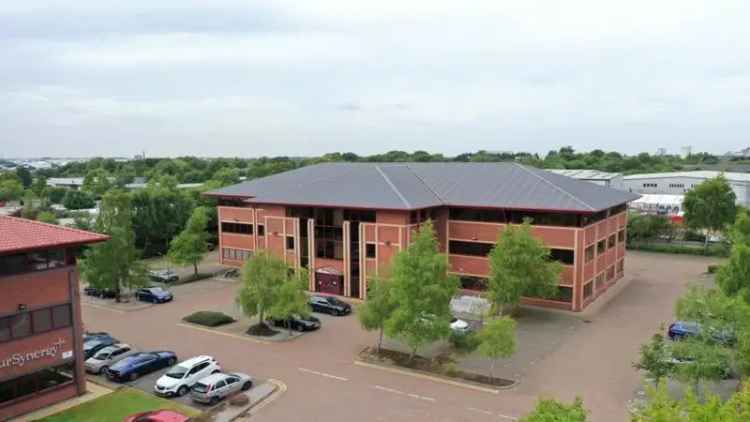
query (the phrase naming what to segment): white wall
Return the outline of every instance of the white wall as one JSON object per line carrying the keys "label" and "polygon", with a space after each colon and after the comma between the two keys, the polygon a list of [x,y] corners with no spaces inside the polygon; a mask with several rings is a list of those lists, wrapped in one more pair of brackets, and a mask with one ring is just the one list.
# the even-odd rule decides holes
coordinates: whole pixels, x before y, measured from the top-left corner
{"label": "white wall", "polygon": [[[706,180],[705,178],[687,177],[660,177],[658,178],[649,178],[625,179],[623,182],[624,189],[635,193],[648,194],[682,194]],[[750,189],[748,189],[747,182],[729,181],[730,185],[735,193],[737,199],[736,203],[746,206],[750,206]],[[656,184],[656,186],[644,186],[644,184]]]}

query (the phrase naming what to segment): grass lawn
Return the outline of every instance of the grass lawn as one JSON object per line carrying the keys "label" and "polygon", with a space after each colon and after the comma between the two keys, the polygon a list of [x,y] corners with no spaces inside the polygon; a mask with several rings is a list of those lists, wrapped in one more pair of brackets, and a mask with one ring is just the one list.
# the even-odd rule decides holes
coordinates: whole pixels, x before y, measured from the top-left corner
{"label": "grass lawn", "polygon": [[201,413],[195,409],[130,388],[123,388],[111,393],[42,419],[43,422],[76,422],[121,421],[131,414],[160,409],[168,409],[177,411],[188,416],[196,416]]}

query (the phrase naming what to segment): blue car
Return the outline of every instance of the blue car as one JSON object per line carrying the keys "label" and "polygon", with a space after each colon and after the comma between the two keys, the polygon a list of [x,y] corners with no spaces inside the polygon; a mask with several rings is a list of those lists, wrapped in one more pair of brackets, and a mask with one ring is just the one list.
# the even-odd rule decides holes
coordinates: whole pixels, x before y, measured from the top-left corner
{"label": "blue car", "polygon": [[147,288],[143,288],[139,289],[135,292],[135,298],[141,301],[155,303],[163,303],[171,301],[173,297],[172,293],[160,287],[151,287]]}
{"label": "blue car", "polygon": [[108,335],[95,335],[97,336],[84,337],[84,342],[83,346],[85,359],[90,358],[100,350],[104,348],[112,345],[119,342],[118,340]]}
{"label": "blue car", "polygon": [[110,380],[119,382],[136,380],[139,376],[150,373],[163,368],[173,366],[177,361],[177,357],[175,353],[170,351],[158,351],[154,352],[146,352],[136,353],[121,360],[114,364],[107,370],[106,375]]}
{"label": "blue car", "polygon": [[[702,335],[704,330],[700,323],[689,321],[676,321],[669,326],[668,335],[671,340],[681,340],[690,337]],[[709,327],[707,330],[708,337],[719,344],[730,346],[736,343],[736,337],[733,331],[728,329],[717,329]]]}

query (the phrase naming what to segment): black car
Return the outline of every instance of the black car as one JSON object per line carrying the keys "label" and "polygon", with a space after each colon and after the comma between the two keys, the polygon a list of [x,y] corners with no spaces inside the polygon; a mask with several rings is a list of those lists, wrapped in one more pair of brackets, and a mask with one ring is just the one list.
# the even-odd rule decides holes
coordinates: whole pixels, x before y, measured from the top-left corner
{"label": "black car", "polygon": [[304,317],[296,315],[288,319],[276,319],[270,320],[274,326],[281,327],[298,331],[310,331],[315,330],[321,327],[321,323],[319,319],[313,316]]}
{"label": "black car", "polygon": [[100,350],[107,347],[120,342],[118,340],[108,335],[100,335],[98,336],[93,336],[88,338],[84,337],[84,342],[83,346],[85,358],[86,360],[94,355]]}
{"label": "black car", "polygon": [[111,289],[101,289],[93,287],[87,287],[84,289],[84,293],[89,296],[92,296],[102,298],[116,298],[116,292]]}
{"label": "black car", "polygon": [[333,315],[339,316],[351,313],[352,309],[351,305],[339,299],[334,297],[314,295],[310,297],[309,302],[310,305],[315,312],[327,313]]}
{"label": "black car", "polygon": [[173,300],[173,296],[172,293],[160,287],[151,287],[147,288],[143,288],[139,289],[135,292],[135,298],[140,301],[155,303],[164,303]]}
{"label": "black car", "polygon": [[176,363],[177,357],[175,353],[170,351],[159,351],[155,352],[146,352],[136,353],[117,362],[106,371],[106,375],[110,380],[119,382],[126,381],[132,381],[142,375],[150,373],[166,367],[171,367]]}

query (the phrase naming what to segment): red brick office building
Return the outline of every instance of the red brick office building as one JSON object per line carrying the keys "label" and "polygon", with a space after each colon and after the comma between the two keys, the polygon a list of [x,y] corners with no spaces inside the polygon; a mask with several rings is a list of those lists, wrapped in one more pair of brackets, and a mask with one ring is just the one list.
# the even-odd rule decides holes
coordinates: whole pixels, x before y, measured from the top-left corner
{"label": "red brick office building", "polygon": [[82,245],[107,240],[105,236],[19,218],[0,216],[0,420],[5,420],[84,393],[85,389],[85,377],[83,368],[82,329],[77,271],[75,255],[76,249]]}
{"label": "red brick office building", "polygon": [[381,273],[396,253],[408,245],[416,227],[428,219],[433,220],[441,251],[446,254],[450,271],[460,277],[463,289],[481,292],[489,272],[487,256],[499,234],[508,224],[519,224],[526,218],[532,218],[533,231],[551,250],[553,258],[564,264],[556,299],[524,298],[525,302],[575,311],[581,310],[624,275],[626,214],[626,204],[639,196],[514,163],[324,163],[250,181],[206,193],[219,199],[220,250],[222,263],[239,266],[257,250],[265,249],[285,259],[290,266],[310,270],[310,290],[358,298],[365,298],[368,279]]}

